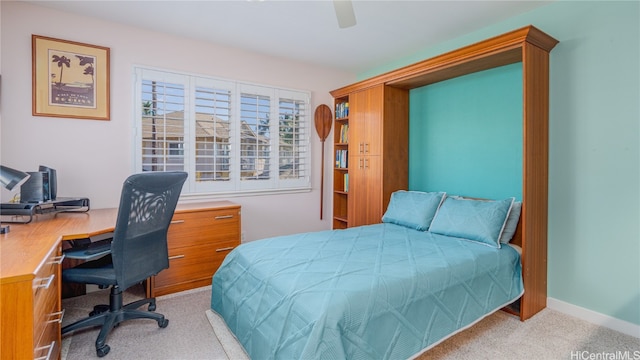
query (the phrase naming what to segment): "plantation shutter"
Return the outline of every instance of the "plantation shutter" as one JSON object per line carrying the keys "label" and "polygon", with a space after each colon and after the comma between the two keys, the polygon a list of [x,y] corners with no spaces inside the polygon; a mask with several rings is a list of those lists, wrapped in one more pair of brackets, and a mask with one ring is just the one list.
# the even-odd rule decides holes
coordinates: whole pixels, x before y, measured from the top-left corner
{"label": "plantation shutter", "polygon": [[308,105],[309,101],[298,93],[283,91],[278,92],[279,97],[278,116],[279,122],[278,126],[279,142],[279,178],[280,186],[286,186],[287,182],[290,186],[302,186],[309,181],[310,173],[309,158],[310,160],[309,147],[309,112]]}
{"label": "plantation shutter", "polygon": [[310,93],[302,91],[280,89],[264,85],[259,85],[163,70],[135,67],[135,118],[135,171],[187,171],[189,175],[182,194],[189,194],[195,197],[206,197],[211,194],[310,190],[310,124],[309,113]]}
{"label": "plantation shutter", "polygon": [[263,187],[268,183],[273,182],[273,177],[271,173],[272,157],[272,115],[272,93],[271,89],[242,84],[240,91],[240,178],[241,182],[240,187],[245,190]]}
{"label": "plantation shutter", "polygon": [[167,81],[166,76],[156,76],[150,72],[145,72],[141,84],[141,154],[143,171],[185,171],[185,87],[183,83]]}
{"label": "plantation shutter", "polygon": [[214,82],[198,79],[194,90],[195,96],[195,129],[194,134],[196,165],[196,181],[204,183],[228,183],[233,177],[231,152],[233,144],[233,126],[231,122],[232,110],[232,90],[230,85],[225,83],[215,84]]}

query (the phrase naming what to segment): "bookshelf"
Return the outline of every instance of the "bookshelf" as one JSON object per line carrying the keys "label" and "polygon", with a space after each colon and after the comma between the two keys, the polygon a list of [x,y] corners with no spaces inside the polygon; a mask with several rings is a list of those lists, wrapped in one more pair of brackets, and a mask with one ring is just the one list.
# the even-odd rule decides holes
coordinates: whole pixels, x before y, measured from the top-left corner
{"label": "bookshelf", "polygon": [[348,228],[348,182],[349,173],[348,169],[349,131],[349,97],[345,96],[335,99],[334,142],[334,158],[335,156],[333,175],[333,229],[339,229]]}
{"label": "bookshelf", "polygon": [[401,189],[406,189],[408,180],[408,160],[406,146],[397,146],[408,143],[408,91],[381,85],[354,92],[335,98],[334,154],[335,160],[333,175],[333,228],[338,229],[369,224],[379,223],[386,208],[392,192]]}

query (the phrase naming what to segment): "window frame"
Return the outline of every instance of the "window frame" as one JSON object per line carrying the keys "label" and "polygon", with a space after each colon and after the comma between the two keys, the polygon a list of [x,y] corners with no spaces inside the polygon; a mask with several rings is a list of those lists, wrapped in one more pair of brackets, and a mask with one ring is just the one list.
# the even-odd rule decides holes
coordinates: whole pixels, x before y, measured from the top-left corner
{"label": "window frame", "polygon": [[[184,170],[190,174],[182,190],[183,197],[209,198],[218,196],[241,195],[253,193],[266,194],[273,193],[311,191],[311,141],[312,133],[311,92],[303,90],[279,88],[273,86],[218,78],[210,76],[156,68],[136,64],[133,68],[134,88],[133,125],[134,131],[133,160],[134,172],[143,172],[142,138],[143,134],[143,81],[154,81],[184,85],[184,137],[181,150],[183,154]],[[196,117],[196,91],[198,87],[219,90],[230,91],[230,106],[228,130],[229,134],[229,180],[221,181],[199,181],[196,169],[197,162]],[[270,100],[269,123],[269,178],[256,180],[244,180],[240,179],[241,169],[241,102],[243,93],[254,95],[268,96]],[[303,139],[294,145],[299,146],[296,159],[300,166],[300,177],[280,179],[280,105],[281,101],[302,102],[301,124],[297,128]],[[171,151],[174,155],[179,150],[173,149],[164,154],[165,160]],[[217,150],[220,143],[213,141],[212,146]]]}

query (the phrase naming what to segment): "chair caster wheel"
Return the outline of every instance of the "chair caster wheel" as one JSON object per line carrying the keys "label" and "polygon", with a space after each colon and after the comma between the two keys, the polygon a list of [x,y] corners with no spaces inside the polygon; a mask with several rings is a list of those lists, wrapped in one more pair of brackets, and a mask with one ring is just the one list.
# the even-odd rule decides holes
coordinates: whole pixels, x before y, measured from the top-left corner
{"label": "chair caster wheel", "polygon": [[110,349],[111,348],[107,345],[105,345],[101,347],[96,349],[97,356],[99,357],[103,357],[109,353]]}
{"label": "chair caster wheel", "polygon": [[109,305],[101,304],[102,305],[98,305],[94,306],[93,312],[92,310],[89,314],[89,316],[99,315],[98,314],[109,311],[110,308]]}
{"label": "chair caster wheel", "polygon": [[156,310],[156,306],[155,304],[151,304],[148,306],[148,310],[150,311],[154,311]]}
{"label": "chair caster wheel", "polygon": [[163,319],[158,321],[158,324],[160,328],[166,328],[168,326],[169,320],[167,319]]}

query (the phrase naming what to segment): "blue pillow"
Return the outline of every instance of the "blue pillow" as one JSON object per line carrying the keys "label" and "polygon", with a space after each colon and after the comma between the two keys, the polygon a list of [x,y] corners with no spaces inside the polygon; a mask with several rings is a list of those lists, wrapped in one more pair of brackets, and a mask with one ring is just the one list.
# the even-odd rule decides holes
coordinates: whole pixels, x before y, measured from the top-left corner
{"label": "blue pillow", "polygon": [[499,240],[502,233],[513,202],[514,198],[496,201],[474,200],[447,198],[443,203],[433,221],[428,231],[438,234],[462,238],[478,242],[482,244],[496,248],[500,248],[500,244]]}
{"label": "blue pillow", "polygon": [[445,196],[445,192],[430,192],[408,191],[401,190],[392,193],[388,207],[382,218],[382,222],[387,223],[392,223],[418,230],[423,231],[428,229],[438,208],[442,202]]}

